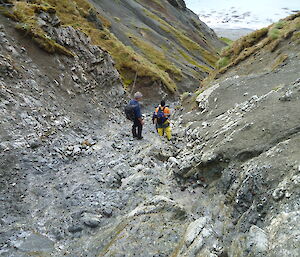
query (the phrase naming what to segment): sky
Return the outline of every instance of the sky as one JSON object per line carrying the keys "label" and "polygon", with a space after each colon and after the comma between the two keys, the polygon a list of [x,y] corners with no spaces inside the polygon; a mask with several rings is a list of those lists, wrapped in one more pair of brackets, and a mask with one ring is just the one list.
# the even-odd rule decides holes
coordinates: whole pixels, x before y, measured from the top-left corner
{"label": "sky", "polygon": [[297,11],[300,11],[300,0],[207,0],[185,0],[187,7],[200,16],[200,19],[206,23],[209,26],[213,28],[245,28],[258,29],[269,25]]}

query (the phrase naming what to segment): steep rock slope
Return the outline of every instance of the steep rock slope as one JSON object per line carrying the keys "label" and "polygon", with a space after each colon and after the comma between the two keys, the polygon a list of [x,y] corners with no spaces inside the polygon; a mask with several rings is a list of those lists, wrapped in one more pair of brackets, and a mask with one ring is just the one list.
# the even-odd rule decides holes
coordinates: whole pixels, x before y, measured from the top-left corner
{"label": "steep rock slope", "polygon": [[165,0],[137,1],[132,0],[120,1],[96,1],[76,0],[71,4],[67,1],[46,0],[40,1],[9,1],[6,7],[1,7],[3,13],[18,22],[16,27],[30,37],[45,50],[52,53],[56,52],[73,56],[66,46],[56,41],[50,31],[46,16],[52,17],[51,26],[70,26],[83,32],[90,37],[92,42],[109,52],[116,64],[117,69],[126,88],[133,90],[140,87],[145,93],[155,91],[160,95],[164,95],[161,89],[170,93],[176,93],[195,89],[199,83],[215,65],[218,55],[218,51],[223,45],[212,30],[199,20],[197,16],[185,7],[184,1],[169,1]]}
{"label": "steep rock slope", "polygon": [[[180,92],[184,90],[190,90],[198,86],[197,85],[215,65],[218,50],[223,44],[219,41],[214,32],[203,23],[199,19],[193,12],[186,8],[184,1],[169,1],[165,0],[161,1],[154,0],[148,1],[141,0],[111,1],[93,1],[95,5],[100,7],[99,11],[111,22],[111,30],[122,42],[131,47],[151,62],[167,72],[173,81],[179,86]],[[134,79],[134,70],[130,80]],[[144,81],[141,86],[149,84]],[[138,70],[137,75],[142,72]]]}
{"label": "steep rock slope", "polygon": [[[89,39],[82,33],[71,28],[57,28],[56,40],[65,43],[78,56],[74,58],[58,55],[49,55],[32,44],[31,40],[25,38],[15,31],[10,21],[0,15],[0,103],[1,107],[0,150],[1,229],[0,256],[28,256],[35,252],[40,255],[53,250],[53,238],[62,236],[59,228],[69,217],[63,215],[72,206],[70,196],[61,196],[62,192],[67,189],[67,181],[77,173],[68,171],[68,165],[71,159],[89,155],[90,148],[101,133],[101,129],[109,120],[110,110],[120,105],[124,92],[119,75],[110,56],[99,48],[89,43]],[[64,174],[71,177],[66,180],[60,170],[66,169]],[[81,188],[73,181],[72,186]],[[72,190],[67,190],[67,194],[71,194]],[[53,256],[61,256],[56,252]],[[46,236],[50,231],[51,237]],[[82,180],[78,174],[78,181]]]}
{"label": "steep rock slope", "polygon": [[[218,235],[229,256],[297,256],[300,250],[299,245],[299,199],[300,189],[299,185],[300,171],[299,161],[300,133],[299,121],[300,87],[300,49],[299,38],[300,22],[298,13],[252,35],[258,35],[263,31],[264,36],[254,38],[255,43],[251,44],[251,37],[247,36],[234,43],[232,48],[225,50],[235,55],[227,67],[223,68],[205,91],[197,96],[196,102],[198,106],[192,111],[191,106],[195,97],[185,98],[185,114],[180,116],[175,125],[178,137],[188,144],[175,158],[169,161],[175,176],[200,183],[204,180],[210,184],[206,194],[219,205],[220,211],[226,206],[227,211],[214,214],[215,229],[222,220],[223,226],[222,235]],[[197,250],[202,257],[207,249],[199,238],[202,247]],[[273,37],[274,29],[278,29],[277,36]]]}

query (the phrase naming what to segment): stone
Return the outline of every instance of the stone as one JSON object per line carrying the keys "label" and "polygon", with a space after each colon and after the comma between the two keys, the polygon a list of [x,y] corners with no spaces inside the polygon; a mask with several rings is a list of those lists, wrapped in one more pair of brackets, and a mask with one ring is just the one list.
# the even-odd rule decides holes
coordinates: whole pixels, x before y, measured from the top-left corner
{"label": "stone", "polygon": [[190,246],[193,242],[198,236],[204,227],[207,223],[208,221],[207,217],[201,217],[190,224],[187,229],[184,238],[186,246]]}
{"label": "stone", "polygon": [[77,145],[75,146],[74,146],[73,150],[73,154],[76,155],[80,154],[82,150],[81,151],[81,146]]}
{"label": "stone", "polygon": [[264,230],[254,225],[250,228],[249,234],[247,238],[246,244],[248,251],[255,255],[253,256],[259,256],[262,254],[267,254],[268,250],[268,240],[267,235]]}
{"label": "stone", "polygon": [[31,142],[30,141],[29,146],[30,148],[35,149],[41,146],[42,144],[42,142],[38,140],[35,140]]}
{"label": "stone", "polygon": [[84,213],[81,219],[84,225],[91,228],[95,228],[99,226],[101,221],[102,215],[97,215],[89,213]]}
{"label": "stone", "polygon": [[272,194],[273,199],[277,201],[281,200],[285,195],[285,191],[287,191],[283,188],[277,188],[277,190],[276,188]]}
{"label": "stone", "polygon": [[54,242],[47,237],[44,236],[37,233],[33,233],[31,234],[18,242],[15,246],[17,248],[25,252],[52,252],[54,249]]}
{"label": "stone", "polygon": [[78,225],[73,225],[69,227],[68,226],[68,231],[71,233],[77,233],[82,231],[83,230],[82,226]]}

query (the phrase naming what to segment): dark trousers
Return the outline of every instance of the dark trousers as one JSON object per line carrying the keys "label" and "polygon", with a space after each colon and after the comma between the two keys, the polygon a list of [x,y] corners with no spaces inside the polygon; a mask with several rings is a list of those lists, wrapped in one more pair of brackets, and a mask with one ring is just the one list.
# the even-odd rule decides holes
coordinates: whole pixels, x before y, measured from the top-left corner
{"label": "dark trousers", "polygon": [[141,122],[137,119],[135,119],[132,127],[132,133],[133,137],[137,137],[138,138],[142,137],[142,126]]}

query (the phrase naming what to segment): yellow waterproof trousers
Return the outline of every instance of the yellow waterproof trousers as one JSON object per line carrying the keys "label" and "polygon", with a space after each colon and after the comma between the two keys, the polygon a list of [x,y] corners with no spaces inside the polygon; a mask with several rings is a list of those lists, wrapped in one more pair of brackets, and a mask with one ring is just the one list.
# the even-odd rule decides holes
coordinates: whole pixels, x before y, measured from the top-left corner
{"label": "yellow waterproof trousers", "polygon": [[168,140],[170,140],[172,136],[171,135],[171,126],[169,125],[168,127],[164,128],[157,128],[158,134],[161,136],[165,135],[163,134],[165,133]]}

